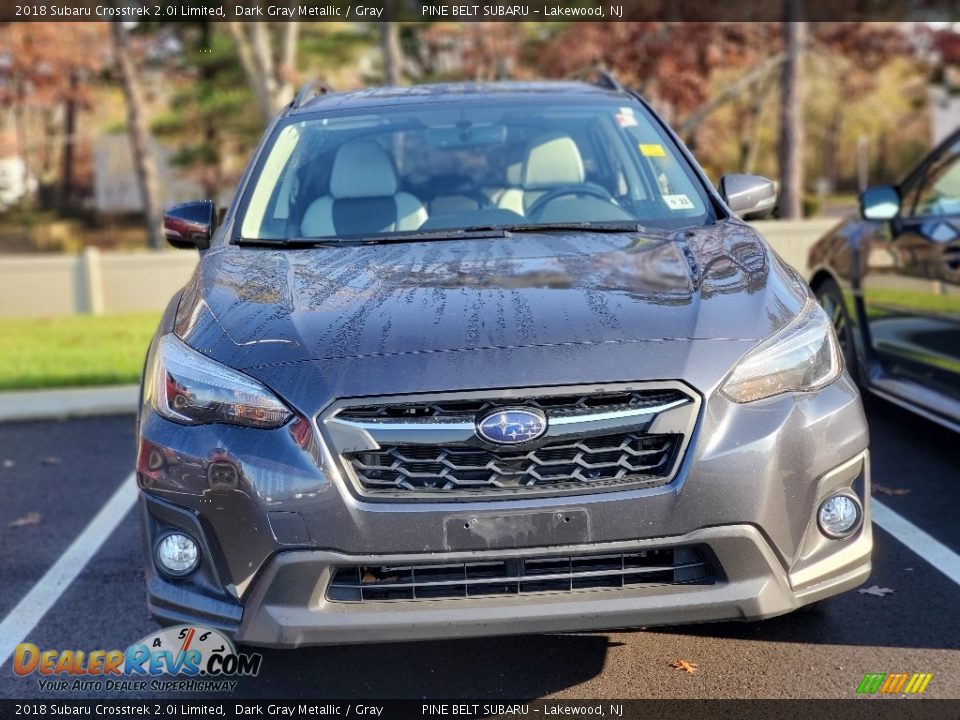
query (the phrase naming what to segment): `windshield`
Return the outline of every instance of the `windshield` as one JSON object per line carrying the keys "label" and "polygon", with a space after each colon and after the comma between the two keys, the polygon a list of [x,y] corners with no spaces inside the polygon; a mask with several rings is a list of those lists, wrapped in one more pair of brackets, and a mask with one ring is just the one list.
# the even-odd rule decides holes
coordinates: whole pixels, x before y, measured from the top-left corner
{"label": "windshield", "polygon": [[241,211],[240,240],[266,240],[376,237],[449,230],[531,228],[568,224],[586,227],[630,223],[671,229],[708,222],[710,203],[685,159],[639,103],[587,102],[555,104],[509,103],[500,98],[488,104],[428,105],[367,108],[355,114],[340,112],[294,119],[278,129],[255,174]]}

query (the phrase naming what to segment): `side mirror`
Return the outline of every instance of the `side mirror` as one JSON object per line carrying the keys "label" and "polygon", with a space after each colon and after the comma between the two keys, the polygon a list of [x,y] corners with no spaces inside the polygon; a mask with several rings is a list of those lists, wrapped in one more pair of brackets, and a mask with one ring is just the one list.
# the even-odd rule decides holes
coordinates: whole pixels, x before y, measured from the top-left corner
{"label": "side mirror", "polygon": [[727,174],[722,177],[718,188],[721,196],[731,211],[738,217],[745,220],[762,218],[770,214],[776,206],[777,194],[774,183],[770,180],[760,176],[744,174]]}
{"label": "side mirror", "polygon": [[173,247],[185,249],[195,248],[201,250],[209,249],[211,237],[216,225],[216,211],[215,204],[211,201],[196,201],[177,205],[167,210],[163,217],[163,226],[166,239]]}
{"label": "side mirror", "polygon": [[868,189],[861,194],[859,199],[861,216],[867,220],[875,220],[879,221],[892,220],[900,214],[901,198],[898,188],[894,186],[879,186]]}

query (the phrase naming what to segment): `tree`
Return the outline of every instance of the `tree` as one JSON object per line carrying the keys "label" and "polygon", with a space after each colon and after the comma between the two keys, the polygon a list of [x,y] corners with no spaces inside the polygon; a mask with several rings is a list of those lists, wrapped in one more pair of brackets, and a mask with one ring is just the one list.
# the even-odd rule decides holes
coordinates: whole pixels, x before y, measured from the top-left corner
{"label": "tree", "polygon": [[[279,30],[271,23],[231,21],[226,24],[236,44],[243,69],[257,99],[258,106],[265,123],[270,123],[281,107],[291,99],[296,73],[297,49],[300,26],[299,21],[288,21],[280,24]],[[279,47],[279,57],[275,57],[274,45]]]}
{"label": "tree", "polygon": [[163,73],[168,94],[162,110],[154,115],[151,125],[153,135],[176,148],[170,162],[185,169],[189,175],[200,183],[207,198],[216,200],[223,190],[237,181],[242,168],[235,160],[248,154],[263,132],[264,123],[260,113],[249,111],[256,101],[239,61],[236,44],[217,22],[201,21],[194,23],[170,23],[164,28],[165,40],[155,45],[172,48],[171,52],[161,59],[159,71]]}
{"label": "tree", "polygon": [[136,176],[143,205],[149,245],[157,250],[164,245],[161,233],[162,217],[157,170],[150,146],[144,98],[135,64],[132,57],[126,32],[121,21],[112,21],[110,25],[116,67],[126,103],[128,131]]}
{"label": "tree", "polygon": [[802,217],[802,201],[804,177],[803,168],[804,131],[803,122],[803,91],[802,87],[804,48],[806,40],[806,22],[796,21],[797,5],[793,0],[786,0],[788,20],[783,23],[786,51],[786,57],[782,71],[780,107],[779,171],[780,177],[779,202],[779,216],[785,220]]}
{"label": "tree", "polygon": [[385,83],[389,86],[400,86],[402,78],[402,54],[397,23],[392,21],[393,15],[393,4],[388,0],[384,4],[384,12],[385,20],[380,24],[381,34],[381,45],[383,57]]}
{"label": "tree", "polygon": [[[42,199],[52,202],[57,194],[62,208],[70,203],[76,163],[76,145],[80,111],[90,107],[93,81],[104,63],[105,55],[96,50],[101,47],[104,28],[98,23],[10,23],[0,28],[0,104],[12,110],[19,155],[23,162],[23,188],[33,187],[33,178],[39,179]],[[59,193],[47,192],[57,185],[59,167]],[[24,195],[23,204],[31,204],[34,198]]]}

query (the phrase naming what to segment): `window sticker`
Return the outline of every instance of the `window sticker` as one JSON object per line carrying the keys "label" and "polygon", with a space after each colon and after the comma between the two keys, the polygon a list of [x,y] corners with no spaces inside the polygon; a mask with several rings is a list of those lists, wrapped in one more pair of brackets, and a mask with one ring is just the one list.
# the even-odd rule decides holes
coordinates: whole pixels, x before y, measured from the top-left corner
{"label": "window sticker", "polygon": [[620,107],[619,110],[620,114],[628,115],[633,116],[634,114],[634,109],[631,107]]}
{"label": "window sticker", "polygon": [[646,144],[642,143],[638,146],[642,155],[649,157],[666,157],[666,152],[662,145],[658,144]]}
{"label": "window sticker", "polygon": [[638,122],[633,114],[619,113],[615,115],[615,119],[619,127],[634,127],[638,125]]}
{"label": "window sticker", "polygon": [[673,194],[671,195],[664,195],[663,200],[671,210],[681,210],[694,209],[695,207],[693,203],[686,194]]}

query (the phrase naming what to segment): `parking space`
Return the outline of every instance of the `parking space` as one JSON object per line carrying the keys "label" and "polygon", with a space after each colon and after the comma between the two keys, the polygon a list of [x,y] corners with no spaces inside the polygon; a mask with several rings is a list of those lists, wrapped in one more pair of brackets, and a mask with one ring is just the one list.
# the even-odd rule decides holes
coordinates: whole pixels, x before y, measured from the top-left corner
{"label": "parking space", "polygon": [[[533,698],[547,696],[576,698],[683,697],[851,697],[865,672],[934,672],[926,697],[960,697],[960,620],[955,612],[958,584],[910,547],[882,529],[877,529],[874,571],[866,586],[877,585],[895,591],[882,596],[852,592],[826,602],[819,610],[755,623],[730,623],[578,635],[520,637],[394,645],[314,648],[297,651],[265,651],[261,675],[255,680],[240,680],[238,697]],[[62,553],[129,474],[134,456],[133,422],[129,416],[54,423],[28,423],[0,426],[0,461],[13,460],[0,468],[0,565],[6,569],[0,588],[0,618],[4,618]],[[956,554],[960,552],[960,532],[955,521],[960,491],[955,435],[884,402],[869,400],[875,485],[884,489],[875,498]],[[92,558],[83,573],[63,592],[27,638],[42,648],[122,648],[157,628],[146,614],[137,520],[129,511]],[[36,678],[16,679],[9,661],[0,668],[0,697],[40,697]],[[10,528],[9,523],[32,512],[43,513],[39,523]],[[697,665],[692,675],[669,667],[678,658]]]}

